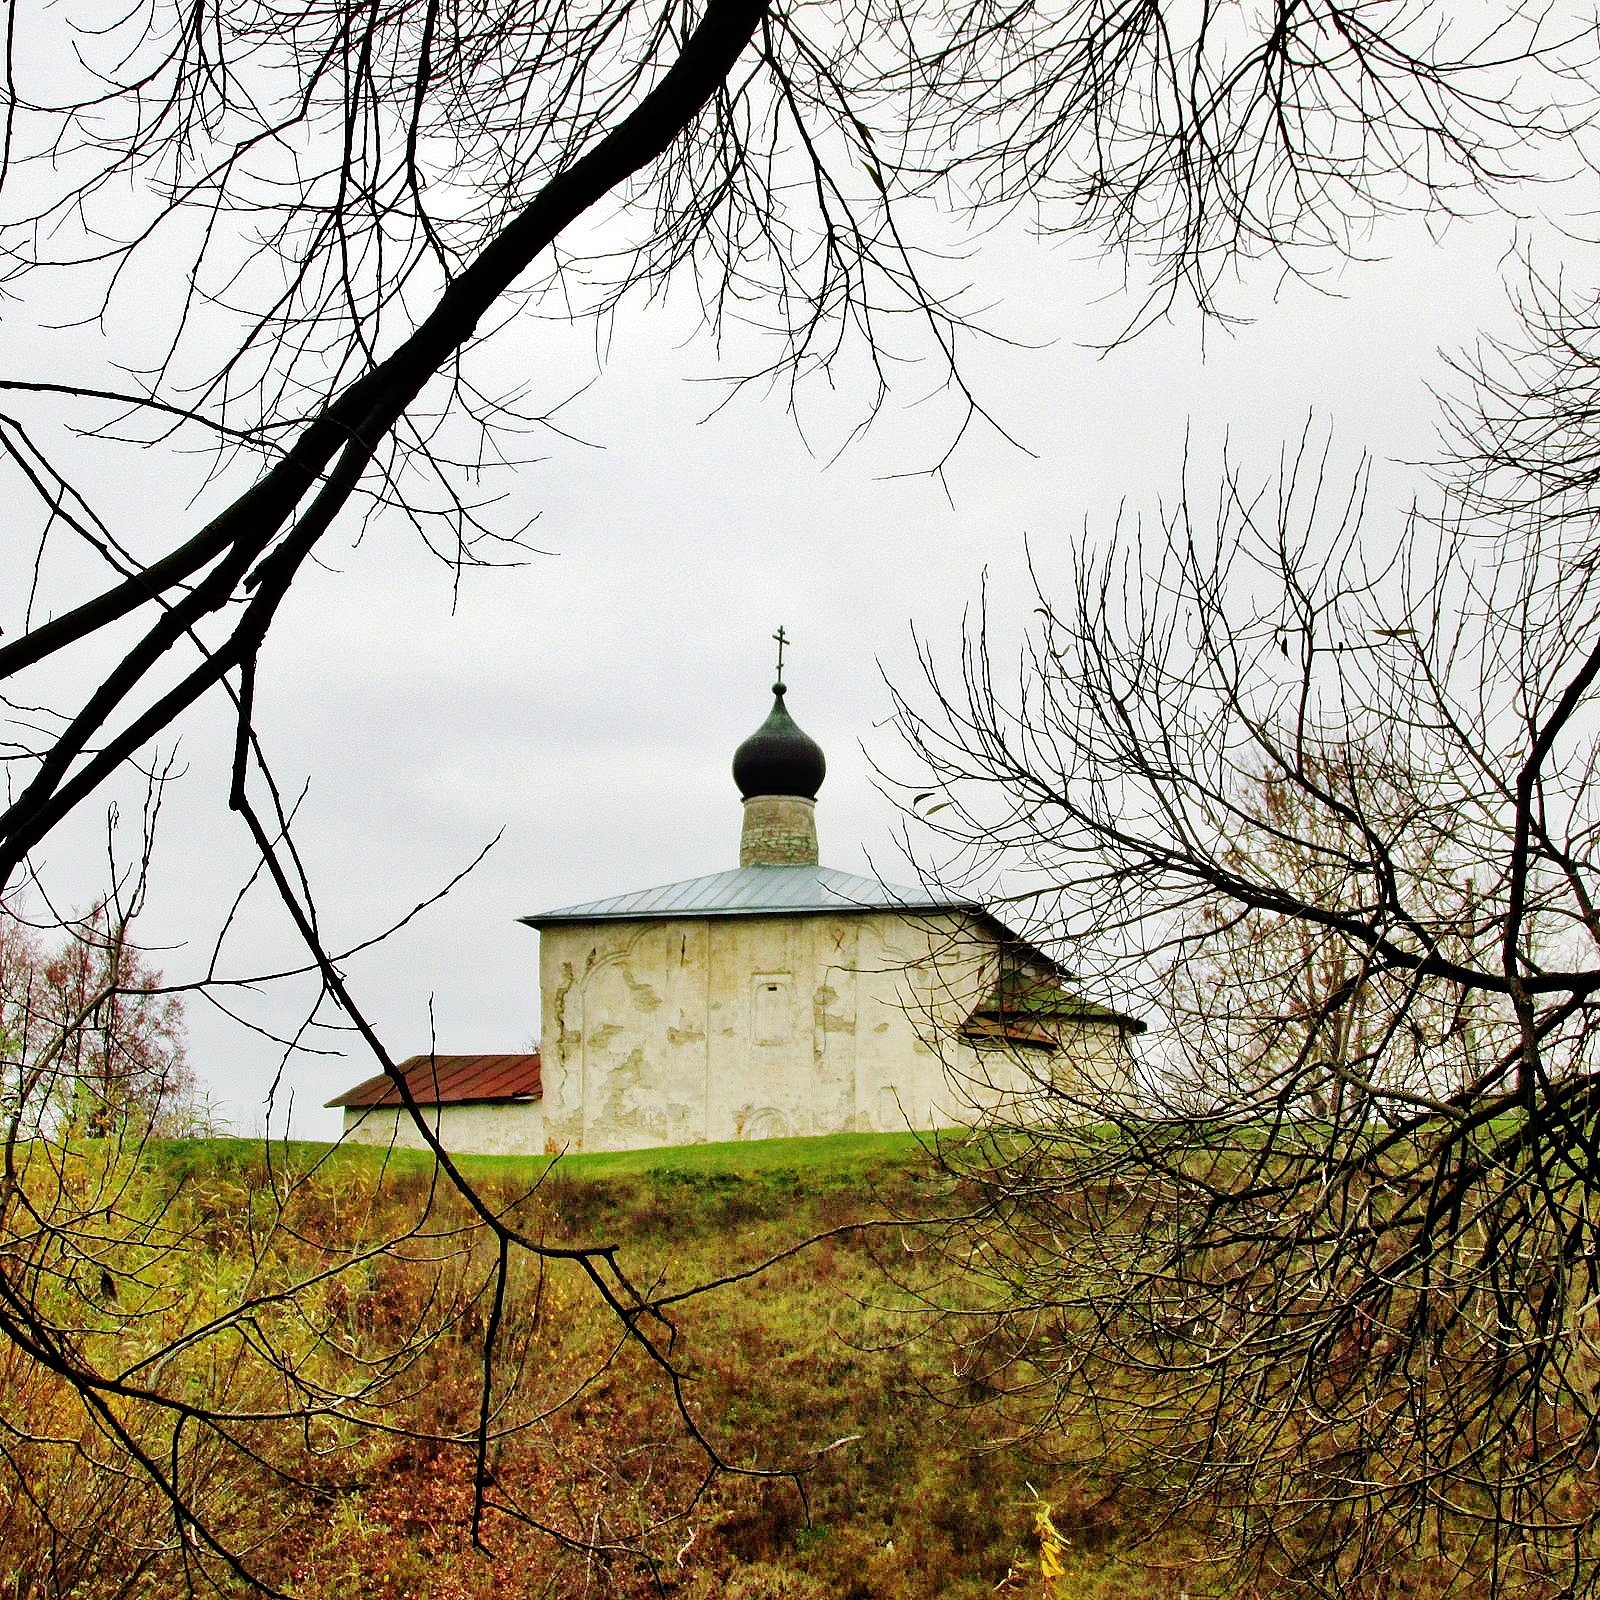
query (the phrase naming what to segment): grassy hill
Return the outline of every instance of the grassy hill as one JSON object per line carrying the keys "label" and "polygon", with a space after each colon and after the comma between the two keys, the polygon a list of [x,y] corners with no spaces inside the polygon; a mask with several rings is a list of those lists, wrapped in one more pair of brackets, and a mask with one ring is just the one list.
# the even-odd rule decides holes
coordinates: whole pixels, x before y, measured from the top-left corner
{"label": "grassy hill", "polygon": [[[681,1378],[682,1416],[671,1379],[629,1343],[577,1264],[516,1262],[499,1323],[490,1402],[488,1491],[476,1549],[470,1535],[493,1252],[418,1154],[221,1140],[147,1146],[138,1159],[137,1191],[173,1246],[132,1261],[127,1278],[151,1289],[135,1318],[126,1291],[95,1337],[104,1342],[155,1338],[163,1308],[229,1301],[281,1280],[312,1283],[183,1369],[187,1350],[173,1358],[173,1383],[221,1385],[233,1398],[344,1391],[308,1425],[250,1423],[223,1439],[195,1429],[195,1487],[207,1516],[245,1550],[254,1573],[275,1587],[319,1598],[681,1595],[686,1600],[902,1600],[936,1596],[1173,1597],[1213,1588],[1199,1529],[1157,1527],[1132,1492],[1091,1466],[1091,1436],[1057,1428],[1045,1442],[1007,1441],[1013,1422],[963,1379],[958,1330],[926,1308],[950,1270],[915,1223],[960,1201],[911,1136],[844,1137],[562,1159],[467,1158],[461,1164],[485,1196],[527,1233],[551,1244],[612,1243],[631,1282],[669,1293],[736,1274],[817,1234],[827,1236],[760,1274],[678,1303],[646,1328]],[[12,1350],[0,1379],[0,1416],[33,1440],[9,1453],[12,1477],[0,1487],[0,1591],[20,1595],[181,1595],[193,1560],[160,1498],[120,1475],[102,1436]],[[1065,1575],[1046,1586],[1035,1531],[1039,1502],[1050,1504]],[[712,1471],[693,1430],[733,1470]],[[366,1363],[372,1389],[350,1393]],[[112,1518],[121,1538],[95,1537]]]}

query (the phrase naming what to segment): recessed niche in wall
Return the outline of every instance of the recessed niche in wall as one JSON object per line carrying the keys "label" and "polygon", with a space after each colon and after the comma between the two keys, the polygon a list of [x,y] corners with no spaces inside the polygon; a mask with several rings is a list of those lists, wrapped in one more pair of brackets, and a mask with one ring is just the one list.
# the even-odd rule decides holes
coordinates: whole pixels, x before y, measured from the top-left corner
{"label": "recessed niche in wall", "polygon": [[752,988],[752,1042],[757,1045],[781,1045],[789,1042],[792,1031],[791,978],[788,973],[767,973],[755,975]]}

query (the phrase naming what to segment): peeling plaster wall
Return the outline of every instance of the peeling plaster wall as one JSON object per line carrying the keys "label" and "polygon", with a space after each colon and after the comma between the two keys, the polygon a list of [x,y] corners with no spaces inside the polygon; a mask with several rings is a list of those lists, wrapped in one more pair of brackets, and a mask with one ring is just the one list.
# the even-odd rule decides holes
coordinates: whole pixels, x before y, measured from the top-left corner
{"label": "peeling plaster wall", "polygon": [[[424,1107],[424,1113],[446,1150],[453,1154],[542,1154],[546,1146],[544,1110],[540,1102],[510,1102]],[[372,1144],[411,1149],[427,1148],[409,1114],[402,1108],[377,1108],[362,1110],[347,1108],[344,1112],[343,1139],[351,1143]]]}
{"label": "peeling plaster wall", "polygon": [[[541,929],[542,1043],[545,1123],[549,1149],[600,1150],[840,1132],[934,1127],[971,1122],[988,1109],[1038,1089],[1027,1065],[1006,1051],[976,1052],[951,1038],[995,976],[1000,948],[980,923],[957,913],[918,919],[889,912],[563,924]],[[1120,1033],[1107,1029],[1112,1050],[1121,1051]]]}

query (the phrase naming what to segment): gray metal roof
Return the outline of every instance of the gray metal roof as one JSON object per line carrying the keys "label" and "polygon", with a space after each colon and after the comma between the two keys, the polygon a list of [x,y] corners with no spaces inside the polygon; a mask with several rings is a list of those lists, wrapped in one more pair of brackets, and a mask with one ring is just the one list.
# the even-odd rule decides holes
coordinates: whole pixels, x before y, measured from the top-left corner
{"label": "gray metal roof", "polygon": [[763,866],[743,867],[604,899],[534,914],[518,919],[535,928],[558,923],[661,918],[686,918],[881,911],[921,912],[958,911],[987,915],[979,903],[923,889],[884,884],[875,879],[817,866]]}

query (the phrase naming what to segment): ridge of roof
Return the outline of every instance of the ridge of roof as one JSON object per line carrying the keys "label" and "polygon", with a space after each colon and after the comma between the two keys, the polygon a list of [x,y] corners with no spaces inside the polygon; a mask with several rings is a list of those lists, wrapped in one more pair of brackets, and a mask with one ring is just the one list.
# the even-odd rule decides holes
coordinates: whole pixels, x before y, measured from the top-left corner
{"label": "ridge of roof", "polygon": [[606,898],[527,915],[517,920],[535,928],[562,923],[660,918],[685,918],[892,911],[913,912],[961,911],[989,916],[980,902],[939,892],[884,883],[877,879],[819,866],[759,866],[741,867]]}

